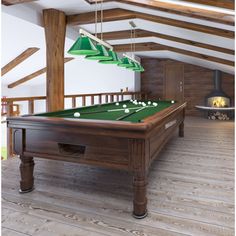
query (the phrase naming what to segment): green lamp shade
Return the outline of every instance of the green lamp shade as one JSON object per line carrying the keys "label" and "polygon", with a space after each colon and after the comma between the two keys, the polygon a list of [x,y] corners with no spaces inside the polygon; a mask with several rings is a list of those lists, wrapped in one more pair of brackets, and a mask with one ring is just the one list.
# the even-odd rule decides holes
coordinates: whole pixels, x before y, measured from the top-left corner
{"label": "green lamp shade", "polygon": [[99,53],[98,49],[96,47],[91,40],[91,39],[85,36],[80,36],[77,40],[72,46],[69,50],[68,53],[74,55],[95,55]]}
{"label": "green lamp shade", "polygon": [[128,68],[133,67],[133,66],[128,58],[125,57],[121,59],[121,63],[117,64],[119,65],[117,66],[124,67]]}
{"label": "green lamp shade", "polygon": [[141,64],[136,63],[136,66],[133,70],[133,71],[138,72],[144,72],[145,71],[143,67],[142,68]]}
{"label": "green lamp shade", "polygon": [[105,47],[103,45],[99,44],[97,44],[96,47],[99,52],[97,55],[93,55],[91,56],[89,55],[85,57],[86,59],[93,60],[111,60],[112,58],[113,57],[109,56],[109,54]]}
{"label": "green lamp shade", "polygon": [[103,60],[99,61],[99,63],[106,64],[116,64],[121,63],[120,59],[118,58],[117,53],[111,50],[108,51],[109,56],[113,57],[112,58],[111,60]]}
{"label": "green lamp shade", "polygon": [[137,63],[132,61],[133,60],[130,60],[130,64],[133,66],[127,68],[133,70],[134,70],[138,68],[138,64]]}

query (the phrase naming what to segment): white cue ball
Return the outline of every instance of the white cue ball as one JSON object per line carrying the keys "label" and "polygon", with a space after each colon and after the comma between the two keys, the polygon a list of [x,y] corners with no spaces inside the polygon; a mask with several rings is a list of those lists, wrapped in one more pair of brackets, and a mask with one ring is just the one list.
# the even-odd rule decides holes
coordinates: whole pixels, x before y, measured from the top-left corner
{"label": "white cue ball", "polygon": [[129,109],[125,109],[124,113],[125,111],[125,113],[129,113]]}
{"label": "white cue ball", "polygon": [[130,101],[131,102],[133,102],[132,98]]}
{"label": "white cue ball", "polygon": [[173,99],[171,102],[172,104],[176,102],[174,101]]}
{"label": "white cue ball", "polygon": [[148,105],[151,105],[151,101],[148,101]]}
{"label": "white cue ball", "polygon": [[124,103],[123,108],[126,108],[128,106],[125,104]]}
{"label": "white cue ball", "polygon": [[141,104],[145,107],[147,105],[144,103]]}
{"label": "white cue ball", "polygon": [[80,117],[80,113],[79,112],[75,112],[74,115],[74,117]]}
{"label": "white cue ball", "polygon": [[120,104],[118,102],[114,105],[118,106]]}
{"label": "white cue ball", "polygon": [[158,104],[154,102],[153,105],[153,106],[157,106]]}
{"label": "white cue ball", "polygon": [[142,102],[138,102],[138,104],[142,104]]}

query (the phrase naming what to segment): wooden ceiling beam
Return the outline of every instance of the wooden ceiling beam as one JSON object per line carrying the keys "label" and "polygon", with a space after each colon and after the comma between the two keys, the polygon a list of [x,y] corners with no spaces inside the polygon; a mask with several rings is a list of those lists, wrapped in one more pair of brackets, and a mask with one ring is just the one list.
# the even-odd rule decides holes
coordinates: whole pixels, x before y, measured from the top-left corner
{"label": "wooden ceiling beam", "polygon": [[[152,37],[159,38],[175,42],[180,43],[186,44],[192,46],[203,48],[228,54],[234,55],[234,50],[229,49],[216,46],[198,42],[181,38],[176,37],[159,33],[157,33],[140,29],[136,29],[135,34],[135,38],[139,38]],[[103,33],[103,39],[106,40],[112,40],[129,39],[130,37],[130,30],[126,30],[128,31],[123,31],[107,32]],[[101,36],[99,33],[98,35],[99,39]]]}
{"label": "wooden ceiling beam", "polygon": [[183,1],[194,3],[205,5],[217,7],[222,8],[231,9],[229,10],[234,10],[235,6],[235,1],[233,0],[185,0]]}
{"label": "wooden ceiling beam", "polygon": [[[46,67],[44,68],[43,68],[27,76],[23,77],[23,78],[16,81],[8,85],[8,88],[13,88],[32,79],[44,73],[46,73],[47,67]],[[64,61],[64,63],[68,62],[74,59],[75,58],[70,57],[69,58],[65,58]]]}
{"label": "wooden ceiling beam", "polygon": [[36,47],[32,47],[27,49],[11,61],[3,67],[2,66],[1,72],[2,77],[4,75],[11,70],[21,63],[33,54],[39,50],[40,49]]}
{"label": "wooden ceiling beam", "polygon": [[[234,62],[232,61],[227,60],[211,56],[186,50],[168,46],[163,45],[151,42],[149,43],[136,43],[135,46],[135,51],[156,51],[165,50],[182,54],[183,55],[191,56],[197,58],[203,59],[205,60],[214,62],[231,66],[234,66]],[[131,46],[130,44],[121,44],[119,45],[113,45],[114,50],[117,52],[130,52]]]}
{"label": "wooden ceiling beam", "polygon": [[[123,0],[122,3],[125,3],[131,5],[148,8],[168,13],[177,14],[177,15],[189,17],[198,19],[211,21],[213,22],[225,24],[230,25],[234,25],[234,17],[233,13],[232,15],[224,13],[217,12],[212,10],[207,10],[194,7],[185,6],[176,4],[158,1],[142,0]],[[104,2],[115,2],[113,1],[115,0],[107,0]],[[91,5],[95,3],[95,1],[90,2],[88,1]],[[121,1],[114,1],[117,2],[121,3],[119,2]]]}
{"label": "wooden ceiling beam", "polygon": [[[120,20],[133,19],[137,18],[153,22],[172,26],[186,29],[200,32],[219,36],[229,38],[234,38],[234,32],[232,31],[217,28],[188,22],[162,17],[133,11],[122,9],[113,9],[109,10],[104,10],[103,13],[103,22],[118,21]],[[79,25],[90,24],[95,22],[94,12],[87,12],[89,13],[84,13],[73,15],[71,15],[67,16],[67,23],[70,25]],[[98,14],[98,19],[100,19],[100,11]]]}
{"label": "wooden ceiling beam", "polygon": [[2,0],[2,4],[6,6],[9,6],[17,4],[26,3],[35,1],[37,0]]}

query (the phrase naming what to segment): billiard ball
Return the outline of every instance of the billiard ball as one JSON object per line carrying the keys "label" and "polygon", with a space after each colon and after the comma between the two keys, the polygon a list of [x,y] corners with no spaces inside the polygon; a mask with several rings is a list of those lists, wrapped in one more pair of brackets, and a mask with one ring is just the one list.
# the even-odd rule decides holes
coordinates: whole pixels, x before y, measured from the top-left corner
{"label": "billiard ball", "polygon": [[125,109],[124,113],[125,111],[125,113],[129,113],[129,109]]}
{"label": "billiard ball", "polygon": [[142,104],[142,102],[138,102],[138,104]]}
{"label": "billiard ball", "polygon": [[124,103],[123,108],[126,108],[128,106],[125,104]]}
{"label": "billiard ball", "polygon": [[132,98],[130,101],[131,102],[133,102]]}
{"label": "billiard ball", "polygon": [[120,104],[118,102],[114,105],[118,106]]}
{"label": "billiard ball", "polygon": [[144,106],[145,108],[146,105],[143,101],[142,106]]}
{"label": "billiard ball", "polygon": [[75,112],[74,115],[74,117],[80,117],[80,113],[79,112]]}
{"label": "billiard ball", "polygon": [[173,99],[171,102],[172,104],[176,102],[174,101]]}
{"label": "billiard ball", "polygon": [[151,105],[151,101],[148,101],[148,105]]}
{"label": "billiard ball", "polygon": [[153,102],[153,106],[157,106],[158,104],[155,102]]}

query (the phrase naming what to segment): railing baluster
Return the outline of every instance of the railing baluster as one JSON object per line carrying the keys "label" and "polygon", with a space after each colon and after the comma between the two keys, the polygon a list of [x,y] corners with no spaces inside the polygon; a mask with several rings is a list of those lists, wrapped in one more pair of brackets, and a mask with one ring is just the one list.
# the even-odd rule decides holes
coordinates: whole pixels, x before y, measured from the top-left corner
{"label": "railing baluster", "polygon": [[28,114],[34,114],[34,100],[29,100],[28,103]]}
{"label": "railing baluster", "polygon": [[91,95],[91,105],[94,105],[94,97],[95,96]]}
{"label": "railing baluster", "polygon": [[72,97],[72,108],[75,108],[76,106],[76,97]]}
{"label": "railing baluster", "polygon": [[112,93],[110,96],[110,102],[114,102],[114,95]]}
{"label": "railing baluster", "polygon": [[102,104],[102,94],[99,94],[99,104]]}
{"label": "railing baluster", "polygon": [[82,106],[86,106],[86,96],[82,96]]}

